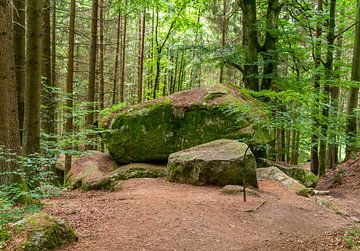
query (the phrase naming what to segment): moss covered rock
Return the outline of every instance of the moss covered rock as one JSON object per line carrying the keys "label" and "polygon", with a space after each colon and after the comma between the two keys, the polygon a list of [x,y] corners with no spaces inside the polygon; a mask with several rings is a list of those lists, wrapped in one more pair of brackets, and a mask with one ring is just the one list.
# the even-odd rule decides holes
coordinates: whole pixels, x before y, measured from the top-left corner
{"label": "moss covered rock", "polygon": [[135,163],[134,163],[122,166],[121,166],[106,175],[100,176],[97,178],[90,179],[82,182],[81,189],[86,191],[91,190],[105,190],[114,191],[119,190],[118,187],[119,183],[118,181],[122,180],[126,180],[134,178],[152,178],[165,177],[167,174],[167,169],[166,165],[160,164]]}
{"label": "moss covered rock", "polygon": [[96,151],[89,151],[84,155],[80,157],[80,158],[76,160],[71,169],[67,178],[69,184],[72,188],[76,188],[80,187],[84,184],[88,183],[89,184],[96,183],[103,178],[109,173],[119,167],[109,154],[104,153]]}
{"label": "moss covered rock", "polygon": [[262,168],[258,168],[256,171],[258,180],[259,179],[270,180],[275,181],[280,183],[286,187],[290,190],[296,193],[302,190],[305,190],[306,188],[305,186],[301,184],[296,180],[292,178],[287,175],[282,171],[278,168],[273,166],[272,167]]}
{"label": "moss covered rock", "polygon": [[280,170],[281,170],[289,176],[298,181],[303,185],[307,187],[311,187],[315,188],[317,184],[318,180],[318,177],[309,170],[301,168],[297,168],[293,167],[295,168],[280,168]]}
{"label": "moss covered rock", "polygon": [[124,164],[138,162],[166,161],[170,154],[185,149],[215,140],[224,138],[229,139],[249,139],[255,130],[255,142],[259,144],[267,142],[268,138],[267,132],[254,125],[265,116],[259,107],[265,107],[262,103],[244,93],[240,89],[227,85],[213,85],[184,92],[180,92],[167,97],[124,108],[122,106],[118,111],[114,111],[101,120],[100,126],[109,129],[103,135],[104,141],[107,145],[109,152],[118,163]]}
{"label": "moss covered rock", "polygon": [[10,248],[16,250],[37,251],[50,250],[64,245],[73,242],[77,240],[76,234],[74,232],[63,220],[55,218],[50,216],[45,213],[39,213],[26,216],[25,218],[17,222],[13,225],[11,230],[13,242],[9,242]]}
{"label": "moss covered rock", "polygon": [[243,184],[243,177],[245,174],[245,179],[246,183],[254,187],[258,187],[256,175],[256,162],[251,150],[246,151],[248,147],[246,144],[233,140],[222,139],[184,150],[170,155],[168,165],[168,179],[173,182],[177,182],[198,185],[220,185],[222,186],[232,184],[234,185]]}

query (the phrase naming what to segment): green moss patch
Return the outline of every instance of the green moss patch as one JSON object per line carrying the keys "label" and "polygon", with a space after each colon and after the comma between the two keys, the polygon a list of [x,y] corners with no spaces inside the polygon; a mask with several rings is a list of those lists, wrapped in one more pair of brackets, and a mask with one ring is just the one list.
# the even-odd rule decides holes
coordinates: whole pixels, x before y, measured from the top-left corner
{"label": "green moss patch", "polygon": [[77,240],[77,236],[74,232],[63,220],[52,217],[45,213],[39,213],[35,214],[28,215],[21,220],[12,225],[9,231],[12,233],[12,238],[8,242],[6,247],[10,247],[11,249],[18,250],[35,251],[50,250],[64,245],[73,242]]}

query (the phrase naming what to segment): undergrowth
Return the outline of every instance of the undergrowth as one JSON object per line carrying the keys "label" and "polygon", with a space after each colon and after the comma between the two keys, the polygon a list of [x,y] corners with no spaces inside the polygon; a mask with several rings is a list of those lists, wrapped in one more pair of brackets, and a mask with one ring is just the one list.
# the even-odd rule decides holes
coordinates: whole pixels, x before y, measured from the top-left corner
{"label": "undergrowth", "polygon": [[359,250],[360,248],[360,227],[359,225],[355,225],[345,230],[345,234],[342,237],[346,248],[353,250]]}

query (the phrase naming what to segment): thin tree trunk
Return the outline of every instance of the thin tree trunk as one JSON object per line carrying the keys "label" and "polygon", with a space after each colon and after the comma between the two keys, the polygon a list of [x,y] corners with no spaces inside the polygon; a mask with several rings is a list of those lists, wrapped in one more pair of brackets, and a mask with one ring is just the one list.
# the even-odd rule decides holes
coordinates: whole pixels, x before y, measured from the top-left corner
{"label": "thin tree trunk", "polygon": [[[313,133],[311,139],[311,170],[316,176],[319,172],[319,157],[318,144],[319,142],[318,129],[320,126],[318,117],[319,111],[319,101],[318,98],[315,102],[315,107],[313,111]],[[321,46],[320,37],[322,33],[322,28],[320,23],[316,29],[316,35],[317,41],[315,45],[315,52],[314,59],[316,74],[315,72],[314,87],[314,91],[317,98],[320,94],[320,70],[321,50]],[[317,9],[321,13],[323,9],[323,0],[318,0],[318,4]]]}
{"label": "thin tree trunk", "polygon": [[40,152],[40,117],[41,95],[41,69],[42,64],[41,60],[42,54],[42,43],[43,31],[42,20],[43,0],[27,0],[27,28],[26,51],[26,76],[25,99],[24,121],[23,150],[24,154],[27,155]]}
{"label": "thin tree trunk", "polygon": [[[356,138],[357,134],[357,120],[355,111],[358,106],[359,90],[359,85],[350,88],[348,97],[347,112],[347,124],[346,131],[347,135],[346,154],[346,159],[351,159],[359,148],[356,144],[357,142]],[[357,23],[355,31],[355,39],[353,56],[352,69],[351,80],[358,82],[360,81],[360,23],[359,25],[360,19],[360,2],[358,2],[357,11],[357,16],[356,21]]]}
{"label": "thin tree trunk", "polygon": [[[52,16],[51,37],[51,84],[53,88],[57,88],[58,87],[57,83],[56,68],[56,1],[53,1],[51,5],[52,12]],[[54,133],[56,134],[57,130],[56,117],[56,110],[57,106],[56,99],[56,93],[53,93],[53,98],[52,105],[50,109],[50,112],[52,121],[54,121],[53,128]]]}
{"label": "thin tree trunk", "polygon": [[21,143],[22,141],[23,132],[24,114],[25,85],[26,80],[25,73],[26,58],[25,57],[25,43],[26,39],[25,32],[25,0],[14,0],[13,3],[14,6],[13,11],[13,20],[14,44],[15,66],[16,71],[17,93],[17,102],[19,121],[19,128]]}
{"label": "thin tree trunk", "polygon": [[[74,69],[74,58],[75,36],[75,28],[76,6],[76,0],[71,0],[70,9],[69,35],[68,40],[69,47],[68,48],[67,76],[66,81],[66,92],[67,96],[66,103],[66,117],[65,132],[70,135],[73,133],[74,126],[73,125],[73,91]],[[71,168],[72,160],[72,156],[69,154],[65,154],[65,164],[64,179],[65,177],[64,184],[66,181],[67,175]],[[70,148],[71,150],[71,145]]]}
{"label": "thin tree trunk", "polygon": [[319,147],[319,168],[320,172],[319,175],[321,176],[325,175],[326,171],[327,163],[326,164],[327,156],[327,143],[328,129],[329,109],[329,105],[331,88],[329,83],[333,77],[332,73],[334,41],[335,35],[335,20],[336,0],[330,0],[330,15],[328,29],[327,40],[327,44],[326,61],[324,65],[325,67],[325,73],[326,81],[324,85],[324,90],[322,103],[324,104],[322,108],[321,137]]}
{"label": "thin tree trunk", "polygon": [[43,42],[42,72],[42,108],[43,106],[42,115],[42,119],[41,123],[42,129],[53,137],[54,131],[54,125],[55,121],[52,106],[53,101],[54,101],[52,84],[51,79],[51,30],[50,15],[51,9],[50,0],[44,0],[45,2],[43,13],[43,27],[44,31]]}
{"label": "thin tree trunk", "polygon": [[144,9],[139,18],[139,35],[138,56],[138,77],[137,98],[137,102],[140,103],[142,102],[143,90],[143,82],[144,62],[144,54],[145,38],[145,34],[146,14],[146,9]]}
{"label": "thin tree trunk", "polygon": [[[100,78],[100,101],[99,99],[100,105],[100,110],[103,110],[105,106],[105,90],[104,71],[104,50],[105,52],[104,43],[104,0],[100,0],[100,64],[99,68]],[[101,140],[100,147],[100,151],[104,153],[105,148],[104,144]]]}
{"label": "thin tree trunk", "polygon": [[[97,46],[97,37],[98,15],[98,0],[92,0],[92,14],[91,37],[91,46],[89,62],[89,70],[88,87],[87,100],[88,104],[87,125],[88,128],[92,128],[94,123],[94,117],[95,107],[94,103],[95,99],[95,88],[96,76]],[[86,147],[88,150],[93,149],[92,143]],[[88,138],[91,139],[91,137]]]}
{"label": "thin tree trunk", "polygon": [[[121,61],[120,80],[120,102],[124,102],[125,100],[125,78],[126,58],[126,54],[127,34],[127,14],[125,13],[123,17],[123,25],[122,41],[121,52],[122,50],[121,56],[122,54]],[[128,2],[129,1],[125,0],[125,9],[127,6]]]}
{"label": "thin tree trunk", "polygon": [[113,106],[117,101],[118,99],[117,86],[118,71],[119,65],[118,67],[119,62],[120,46],[121,25],[121,14],[119,11],[118,18],[117,35],[116,50],[115,65],[114,70],[114,74],[113,91],[112,102]]}
{"label": "thin tree trunk", "polygon": [[[333,170],[338,162],[338,145],[336,132],[337,128],[332,127],[329,133],[329,139],[327,163],[327,167]],[[330,87],[331,94],[330,101],[332,109],[330,112],[330,118],[336,126],[336,121],[338,120],[339,110],[340,87],[335,85],[334,85]],[[342,44],[342,37],[340,36],[337,40],[336,50],[335,55],[335,60],[340,62],[342,55],[341,56]],[[334,79],[338,80],[342,79],[339,73],[339,66],[334,67]],[[343,16],[343,11],[342,14]]]}
{"label": "thin tree trunk", "polygon": [[[221,23],[221,45],[223,50],[224,50],[226,41],[227,27],[227,0],[223,0],[223,12],[221,20],[222,20]],[[224,64],[221,64],[220,71],[219,82],[222,83],[223,83],[224,79]]]}
{"label": "thin tree trunk", "polygon": [[[16,109],[17,105],[17,84],[15,68],[15,61],[13,51],[14,46],[12,22],[12,13],[11,15],[12,7],[9,0],[0,0],[0,78],[0,98],[1,102],[0,111],[0,145],[14,153],[20,153],[20,142],[18,109]],[[17,181],[18,178],[9,172],[15,172],[18,167],[16,163],[4,161],[0,159],[0,172],[4,175],[0,175],[0,185],[9,185]],[[0,152],[0,157],[4,157],[8,160],[12,157],[4,155]]]}

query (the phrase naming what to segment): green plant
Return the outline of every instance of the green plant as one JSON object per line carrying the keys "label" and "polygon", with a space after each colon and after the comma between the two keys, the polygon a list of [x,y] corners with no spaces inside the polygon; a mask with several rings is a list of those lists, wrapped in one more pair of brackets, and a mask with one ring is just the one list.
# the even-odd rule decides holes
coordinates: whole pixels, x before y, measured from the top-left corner
{"label": "green plant", "polygon": [[346,248],[356,250],[360,247],[360,227],[358,226],[353,226],[345,230],[345,233],[343,237],[342,236]]}

